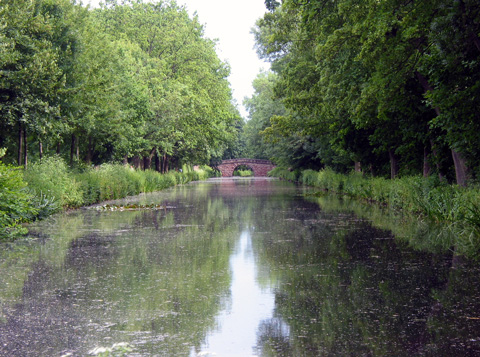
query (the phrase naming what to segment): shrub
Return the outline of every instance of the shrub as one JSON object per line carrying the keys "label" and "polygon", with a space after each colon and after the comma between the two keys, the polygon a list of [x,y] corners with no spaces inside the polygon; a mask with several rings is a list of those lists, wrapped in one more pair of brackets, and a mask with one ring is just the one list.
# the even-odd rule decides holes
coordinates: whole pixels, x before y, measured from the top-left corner
{"label": "shrub", "polygon": [[37,216],[38,210],[32,203],[32,196],[27,189],[27,185],[24,181],[22,176],[23,174],[21,169],[5,165],[0,161],[0,238],[3,239],[26,233],[26,229],[19,224],[32,220]]}
{"label": "shrub", "polygon": [[286,180],[294,182],[298,181],[299,178],[301,173],[300,171],[291,171],[287,169],[279,167],[277,167],[269,172],[268,171],[268,176],[273,177],[277,177]]}
{"label": "shrub", "polygon": [[253,176],[253,172],[250,170],[236,170],[235,172],[234,170],[233,176],[242,177],[249,177]]}

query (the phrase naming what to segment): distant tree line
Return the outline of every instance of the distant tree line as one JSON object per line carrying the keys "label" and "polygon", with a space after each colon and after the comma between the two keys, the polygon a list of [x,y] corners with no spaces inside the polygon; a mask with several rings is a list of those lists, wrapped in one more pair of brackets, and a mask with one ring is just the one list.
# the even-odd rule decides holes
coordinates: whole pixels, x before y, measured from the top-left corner
{"label": "distant tree line", "polygon": [[259,55],[271,62],[272,73],[261,73],[254,84],[255,94],[245,101],[251,116],[245,127],[245,140],[249,149],[259,157],[272,158],[285,167],[318,169],[327,166],[343,171],[355,170],[394,178],[399,175],[422,174],[427,176],[433,173],[465,186],[469,179],[479,179],[480,171],[480,10],[477,0],[442,0],[420,1],[392,0],[309,0],[265,1],[269,11],[257,23],[254,32]]}
{"label": "distant tree line", "polygon": [[205,163],[220,158],[236,141],[243,122],[234,104],[228,82],[229,66],[219,59],[215,51],[215,42],[205,37],[203,27],[196,17],[190,18],[185,8],[169,0],[154,3],[141,0],[105,0],[100,9],[91,9],[74,0],[0,0],[0,148],[7,148],[5,162],[26,166],[31,159],[37,160],[46,155],[57,153],[71,162],[84,162],[91,164],[122,160],[137,167],[154,168],[162,172],[185,163]]}

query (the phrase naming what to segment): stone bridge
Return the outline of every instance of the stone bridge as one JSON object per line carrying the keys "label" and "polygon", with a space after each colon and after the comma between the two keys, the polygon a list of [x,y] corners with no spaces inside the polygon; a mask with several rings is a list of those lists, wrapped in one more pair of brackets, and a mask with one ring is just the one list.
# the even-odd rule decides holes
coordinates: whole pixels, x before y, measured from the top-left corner
{"label": "stone bridge", "polygon": [[254,176],[267,176],[267,173],[272,170],[275,166],[271,161],[267,160],[242,158],[238,159],[223,160],[219,165],[218,163],[217,168],[221,173],[223,177],[232,177],[234,172],[237,167],[241,166],[245,166],[252,170]]}

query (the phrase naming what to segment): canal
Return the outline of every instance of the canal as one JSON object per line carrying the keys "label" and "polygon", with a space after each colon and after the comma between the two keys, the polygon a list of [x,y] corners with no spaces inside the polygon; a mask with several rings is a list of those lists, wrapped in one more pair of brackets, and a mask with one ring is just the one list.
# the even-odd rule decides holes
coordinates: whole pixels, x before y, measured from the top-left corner
{"label": "canal", "polygon": [[[331,196],[313,197],[306,189],[286,182],[263,178],[224,178],[192,183],[153,194],[143,195],[57,215],[31,225],[29,238],[0,244],[0,356],[86,356],[90,355],[145,356],[322,356],[339,355],[372,356],[453,356],[480,355],[480,264],[453,255],[452,250],[435,247],[419,250],[424,236],[445,234],[433,227],[415,225],[380,209]],[[408,235],[416,235],[419,243],[412,248]]]}

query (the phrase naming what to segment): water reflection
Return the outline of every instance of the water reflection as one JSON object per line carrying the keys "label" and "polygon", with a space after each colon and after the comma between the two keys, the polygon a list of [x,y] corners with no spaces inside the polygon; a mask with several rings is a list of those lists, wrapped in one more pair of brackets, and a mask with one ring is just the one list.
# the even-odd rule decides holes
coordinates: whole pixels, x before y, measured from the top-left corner
{"label": "water reflection", "polygon": [[0,253],[0,356],[36,356],[87,355],[94,348],[128,341],[134,356],[256,355],[268,356],[369,355],[480,355],[480,271],[478,263],[464,260],[447,251],[435,250],[430,252],[413,249],[392,233],[414,231],[367,209],[346,207],[343,201],[304,199],[299,188],[281,181],[252,179],[222,180],[195,183],[154,194],[125,199],[117,203],[162,204],[163,210],[111,211],[83,210],[53,217],[32,226],[32,236],[39,238],[1,245]]}
{"label": "water reflection", "polygon": [[232,273],[232,280],[230,290],[230,298],[226,309],[220,313],[217,319],[217,330],[207,336],[207,340],[201,351],[197,351],[191,355],[214,356],[248,356],[256,354],[256,331],[254,327],[260,325],[264,320],[271,319],[274,306],[274,294],[270,288],[262,289],[257,283],[257,269],[254,257],[250,231],[246,230],[242,232],[236,248],[230,260],[230,266]]}

